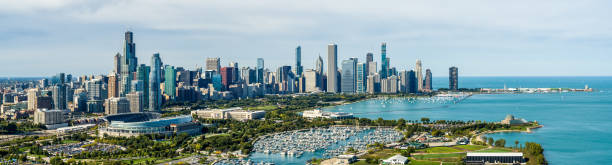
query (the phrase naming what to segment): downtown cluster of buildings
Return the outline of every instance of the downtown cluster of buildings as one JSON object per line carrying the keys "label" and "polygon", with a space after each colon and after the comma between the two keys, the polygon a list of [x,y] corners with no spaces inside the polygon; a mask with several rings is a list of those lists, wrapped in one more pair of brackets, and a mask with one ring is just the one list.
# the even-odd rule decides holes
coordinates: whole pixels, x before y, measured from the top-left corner
{"label": "downtown cluster of buildings", "polygon": [[[263,58],[258,58],[256,67],[239,67],[238,62],[230,62],[228,66],[221,66],[221,57],[207,58],[205,67],[189,70],[182,67],[164,64],[159,53],[155,53],[151,56],[149,64],[138,64],[133,33],[126,31],[123,52],[115,54],[112,72],[107,75],[80,76],[75,79],[69,74],[60,73],[48,79],[42,79],[37,83],[19,84],[11,88],[1,89],[2,114],[12,118],[19,118],[23,115],[35,115],[38,123],[53,124],[64,123],[65,117],[52,117],[57,111],[91,113],[103,113],[107,115],[144,112],[160,112],[162,104],[169,102],[246,98],[257,97],[270,94],[315,93],[319,92],[352,94],[359,93],[427,93],[433,91],[431,69],[423,70],[422,63],[418,59],[413,70],[399,71],[390,65],[391,58],[387,56],[387,44],[382,42],[380,53],[380,68],[372,53],[367,53],[364,62],[355,57],[338,61],[338,44],[328,44],[327,49],[327,60],[325,65],[322,56],[317,57],[314,69],[303,69],[301,56],[302,49],[299,45],[295,50],[295,62],[294,66],[284,65],[272,70],[265,67]],[[458,69],[452,66],[449,70],[449,90],[458,90]],[[37,115],[33,113],[46,114],[50,115]],[[54,118],[58,121],[48,121]]]}

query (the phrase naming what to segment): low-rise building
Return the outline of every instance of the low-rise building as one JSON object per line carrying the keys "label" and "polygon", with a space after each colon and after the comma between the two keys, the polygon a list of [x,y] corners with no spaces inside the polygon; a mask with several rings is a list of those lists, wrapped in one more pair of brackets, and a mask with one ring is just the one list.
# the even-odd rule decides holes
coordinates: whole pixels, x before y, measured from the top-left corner
{"label": "low-rise building", "polygon": [[398,154],[382,161],[383,163],[381,164],[386,165],[402,165],[407,164],[408,160],[408,158]]}
{"label": "low-rise building", "polygon": [[508,114],[505,119],[501,121],[502,124],[515,125],[520,125],[529,124],[529,122],[524,119],[520,118],[516,118],[512,115]]}
{"label": "low-rise building", "polygon": [[497,153],[475,152],[468,152],[465,159],[465,163],[468,165],[474,165],[495,164],[523,164],[526,162],[523,156],[523,153],[517,152],[509,152]]}
{"label": "low-rise building", "polygon": [[34,114],[34,123],[39,124],[43,124],[48,129],[55,129],[68,126],[68,125],[65,121],[64,113],[66,113],[62,110],[55,110],[41,109],[37,109]]}
{"label": "low-rise building", "polygon": [[353,118],[353,116],[351,113],[339,112],[326,112],[319,109],[315,109],[313,110],[303,111],[302,114],[303,117],[308,118],[318,118],[337,119],[344,119]]}
{"label": "low-rise building", "polygon": [[239,107],[234,107],[236,108],[220,109],[214,109],[196,110],[191,112],[192,115],[195,115],[200,118],[209,119],[233,119],[243,121],[249,120],[260,119],[265,117],[265,111],[251,111],[243,110]]}

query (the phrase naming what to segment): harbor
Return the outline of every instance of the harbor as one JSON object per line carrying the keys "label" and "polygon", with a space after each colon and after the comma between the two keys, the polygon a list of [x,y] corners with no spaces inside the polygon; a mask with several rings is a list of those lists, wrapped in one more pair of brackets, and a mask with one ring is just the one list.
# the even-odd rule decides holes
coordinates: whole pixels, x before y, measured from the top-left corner
{"label": "harbor", "polygon": [[366,150],[368,144],[380,143],[385,144],[399,141],[404,135],[392,128],[384,127],[357,127],[349,126],[347,127],[314,128],[306,130],[285,132],[263,136],[259,140],[255,142],[253,152],[249,158],[254,162],[294,162],[298,164],[302,164],[308,160],[315,158],[330,158],[347,153],[349,150],[360,151]]}

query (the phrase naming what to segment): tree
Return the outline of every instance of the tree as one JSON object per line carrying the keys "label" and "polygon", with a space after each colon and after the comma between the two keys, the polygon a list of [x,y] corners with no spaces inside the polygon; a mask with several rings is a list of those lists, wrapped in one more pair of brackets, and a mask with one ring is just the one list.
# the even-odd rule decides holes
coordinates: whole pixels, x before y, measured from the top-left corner
{"label": "tree", "polygon": [[436,136],[441,136],[445,133],[439,130],[436,130],[432,132],[432,136],[438,137]]}
{"label": "tree", "polygon": [[494,144],[494,139],[490,137],[488,137],[488,144],[491,146],[495,145]]}
{"label": "tree", "polygon": [[505,147],[505,143],[506,143],[505,139],[499,139],[495,141],[495,146],[498,147]]}
{"label": "tree", "polygon": [[518,148],[519,141],[517,140],[515,140],[515,149],[519,149]]}
{"label": "tree", "polygon": [[429,123],[430,119],[425,117],[422,117],[421,120],[422,123]]}

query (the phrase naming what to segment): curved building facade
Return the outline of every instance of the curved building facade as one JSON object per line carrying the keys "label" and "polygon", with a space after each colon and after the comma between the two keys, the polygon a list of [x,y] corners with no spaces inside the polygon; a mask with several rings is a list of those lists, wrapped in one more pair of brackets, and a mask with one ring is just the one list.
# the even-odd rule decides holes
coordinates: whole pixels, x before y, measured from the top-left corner
{"label": "curved building facade", "polygon": [[187,115],[165,118],[160,118],[160,113],[146,112],[142,113],[129,113],[106,116],[107,123],[107,127],[102,128],[99,130],[100,134],[104,134],[112,136],[135,136],[147,134],[159,134],[168,135],[184,133],[192,135],[201,133],[202,125],[196,122],[192,122],[192,116]]}

